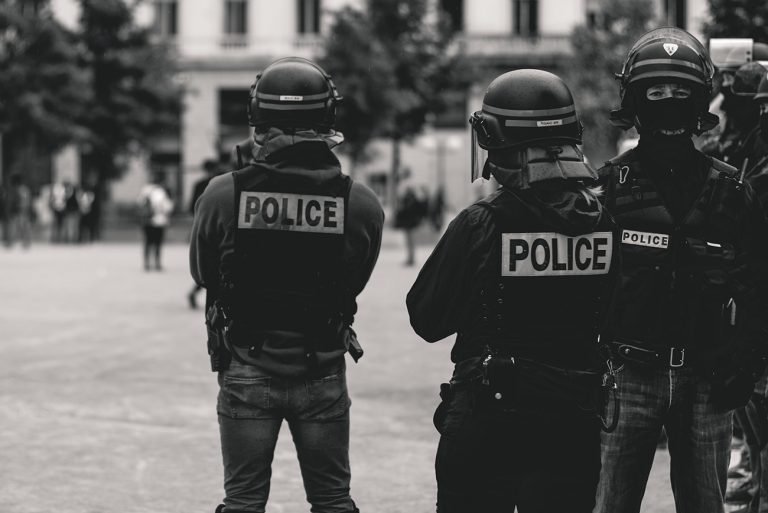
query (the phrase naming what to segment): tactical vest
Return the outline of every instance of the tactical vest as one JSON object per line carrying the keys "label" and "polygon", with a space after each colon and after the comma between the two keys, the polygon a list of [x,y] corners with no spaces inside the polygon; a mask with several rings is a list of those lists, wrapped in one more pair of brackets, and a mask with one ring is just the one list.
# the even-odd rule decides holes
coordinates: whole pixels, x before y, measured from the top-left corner
{"label": "tactical vest", "polygon": [[633,149],[604,166],[600,172],[606,191],[606,206],[619,226],[622,257],[622,286],[613,318],[613,331],[617,342],[657,348],[692,348],[701,355],[711,348],[723,345],[728,333],[733,305],[732,275],[739,271],[736,236],[744,204],[739,182],[732,178],[735,168],[711,158],[706,180],[698,197],[683,219],[675,221],[655,186],[641,168]]}
{"label": "tactical vest", "polygon": [[464,343],[466,354],[457,357],[472,356],[488,346],[494,351],[571,367],[589,364],[597,355],[598,335],[604,319],[602,299],[609,294],[609,274],[613,265],[614,229],[608,216],[602,216],[593,233],[567,235],[556,231],[556,223],[550,221],[540,207],[522,198],[528,191],[501,190],[492,197],[477,203],[490,211],[495,228],[494,238],[488,259],[489,265],[478,281],[474,312],[470,326],[459,334],[458,346]]}
{"label": "tactical vest", "polygon": [[231,343],[236,346],[246,347],[258,342],[264,332],[285,331],[303,333],[314,345],[314,350],[337,346],[339,325],[354,314],[354,298],[349,291],[345,275],[344,258],[345,232],[351,179],[342,174],[320,185],[305,177],[278,172],[255,164],[234,173],[236,230],[233,257],[222,265],[222,281],[231,285],[226,300],[232,316]]}

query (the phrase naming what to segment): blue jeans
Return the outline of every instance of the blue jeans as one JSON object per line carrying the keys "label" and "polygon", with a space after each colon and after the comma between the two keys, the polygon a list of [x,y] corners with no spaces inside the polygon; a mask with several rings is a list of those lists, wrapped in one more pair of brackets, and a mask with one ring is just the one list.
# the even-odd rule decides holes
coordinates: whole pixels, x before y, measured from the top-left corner
{"label": "blue jeans", "polygon": [[313,513],[348,513],[358,511],[350,496],[349,435],[349,400],[343,363],[337,371],[329,375],[313,379],[281,378],[265,375],[253,367],[233,361],[230,368],[219,373],[220,389],[217,408],[219,420],[224,469],[225,513],[260,513],[265,511],[270,487],[271,465],[278,436],[283,419],[288,422],[296,449],[308,502]]}
{"label": "blue jeans", "polygon": [[621,405],[621,412],[617,429],[611,434],[602,433],[602,468],[595,513],[635,513],[639,511],[662,427],[666,430],[671,461],[671,482],[677,513],[723,513],[732,430],[732,411],[720,409],[712,403],[710,383],[687,368],[673,369],[656,369],[627,364],[617,374]]}

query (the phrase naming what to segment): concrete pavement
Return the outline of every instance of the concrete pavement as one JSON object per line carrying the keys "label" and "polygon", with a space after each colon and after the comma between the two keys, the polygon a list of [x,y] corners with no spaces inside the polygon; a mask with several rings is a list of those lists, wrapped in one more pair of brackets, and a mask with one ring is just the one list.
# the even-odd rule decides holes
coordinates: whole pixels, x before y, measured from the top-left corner
{"label": "concrete pavement", "polygon": [[[29,251],[0,251],[2,355],[0,359],[0,513],[211,513],[222,497],[222,473],[215,408],[216,380],[208,368],[202,312],[188,310],[185,296],[192,284],[187,271],[187,248],[179,243],[165,248],[165,273],[143,272],[138,244],[123,243],[88,246],[35,246]],[[433,462],[438,436],[431,423],[439,384],[450,377],[450,341],[431,345],[417,339],[409,326],[403,299],[419,268],[403,268],[399,234],[390,232],[378,266],[361,300],[356,329],[367,354],[357,366],[349,360],[349,383],[352,399],[352,495],[365,513],[415,513],[434,511],[435,490]],[[283,429],[276,453],[268,512],[308,511],[289,431]],[[673,511],[667,476],[668,457],[658,452],[643,513]],[[424,248],[419,255],[422,263],[428,253]]]}

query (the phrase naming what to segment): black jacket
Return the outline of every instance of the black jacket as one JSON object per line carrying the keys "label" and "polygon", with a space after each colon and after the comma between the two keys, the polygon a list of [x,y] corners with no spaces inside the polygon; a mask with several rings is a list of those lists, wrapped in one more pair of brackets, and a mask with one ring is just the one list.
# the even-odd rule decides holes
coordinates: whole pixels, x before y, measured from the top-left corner
{"label": "black jacket", "polygon": [[[487,342],[510,353],[570,368],[591,368],[597,364],[597,341],[615,285],[617,273],[618,243],[615,225],[596,200],[589,201],[578,191],[546,188],[510,189],[503,187],[489,197],[468,207],[455,218],[423,267],[406,300],[413,329],[428,342],[434,342],[458,332],[451,359],[456,363],[481,355]],[[560,266],[568,267],[568,240],[593,237],[593,232],[610,232],[613,244],[602,243],[601,274],[587,275],[570,266],[574,273],[555,274],[554,246],[559,243]],[[537,264],[541,272],[529,267],[522,257],[524,244],[530,250],[540,238]],[[510,253],[520,260],[512,265]],[[544,253],[549,255],[545,266]]]}

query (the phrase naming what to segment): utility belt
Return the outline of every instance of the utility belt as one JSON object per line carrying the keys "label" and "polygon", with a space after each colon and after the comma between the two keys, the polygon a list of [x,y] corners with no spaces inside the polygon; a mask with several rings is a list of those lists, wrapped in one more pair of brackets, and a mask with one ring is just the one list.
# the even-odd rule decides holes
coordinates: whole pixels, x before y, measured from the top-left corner
{"label": "utility belt", "polygon": [[612,346],[614,354],[618,356],[622,361],[641,365],[642,366],[665,369],[691,368],[696,363],[695,354],[688,349],[679,347],[650,346],[631,344],[623,342],[613,341]]}
{"label": "utility belt", "polygon": [[[208,335],[208,353],[210,358],[212,371],[217,372],[227,369],[233,357],[245,365],[249,363],[240,358],[233,348],[242,346],[242,341],[238,345],[238,339],[244,337],[236,335],[238,329],[229,312],[220,300],[215,300],[206,312],[206,324]],[[344,322],[340,315],[337,320],[330,319],[328,325],[331,332],[330,336],[336,341],[341,344],[356,362],[363,356],[364,352],[352,327]],[[249,337],[248,344],[242,347],[247,347],[249,356],[255,358],[259,356],[264,339],[263,334],[259,336]],[[316,356],[314,348],[308,347],[307,352],[312,361],[316,362]]]}
{"label": "utility belt", "polygon": [[[599,371],[567,369],[530,359],[488,351],[483,357],[465,360],[457,364],[451,383],[443,385],[441,396],[448,394],[453,388],[470,388],[475,394],[477,406],[485,410],[501,412],[512,411],[523,413],[548,414],[585,414],[599,417],[605,431],[614,431],[618,418],[618,393],[612,362],[608,361],[608,370],[604,373]],[[611,422],[607,424],[605,412],[612,397],[614,405]]]}

